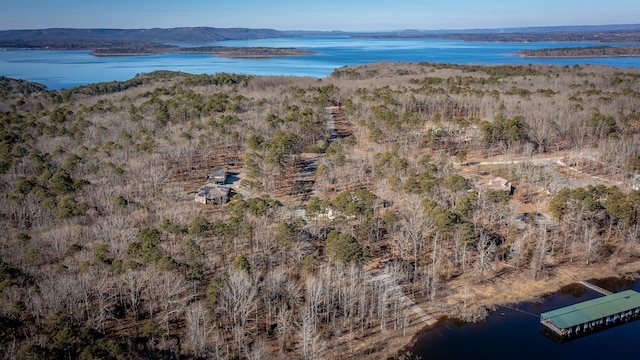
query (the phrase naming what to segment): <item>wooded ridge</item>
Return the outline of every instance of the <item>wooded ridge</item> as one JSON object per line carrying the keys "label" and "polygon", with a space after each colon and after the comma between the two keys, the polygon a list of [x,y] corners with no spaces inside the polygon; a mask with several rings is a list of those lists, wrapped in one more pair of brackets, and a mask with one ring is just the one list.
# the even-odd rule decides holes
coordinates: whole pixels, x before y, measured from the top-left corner
{"label": "wooded ridge", "polygon": [[287,34],[277,30],[267,29],[229,28],[195,27],[180,27],[174,28],[128,29],[105,29],[95,28],[91,29],[57,28],[26,30],[0,30],[0,40],[22,40],[26,41],[49,40],[119,40],[165,42],[208,42],[230,40],[241,40],[283,37]]}
{"label": "wooded ridge", "polygon": [[640,24],[625,25],[542,27],[496,29],[445,30],[410,30],[371,32],[326,31],[282,31],[271,29],[192,27],[137,29],[86,29],[58,28],[27,30],[0,30],[0,40],[10,41],[19,40],[28,41],[49,40],[115,40],[169,42],[209,42],[229,40],[241,40],[286,37],[311,36],[343,36],[393,38],[438,38],[471,41],[509,41],[514,42],[559,41],[589,41],[607,43],[640,43]]}
{"label": "wooded ridge", "polygon": [[[476,65],[381,63],[338,68],[327,78],[249,76],[225,73],[197,75],[159,70],[124,81],[103,82],[55,92],[23,80],[0,77],[0,282],[0,353],[6,358],[127,359],[131,358],[250,359],[286,358],[345,359],[403,357],[401,350],[426,323],[443,316],[469,320],[481,319],[493,305],[529,300],[580,279],[598,276],[639,276],[640,260],[640,70],[593,66]],[[193,200],[202,187],[212,182],[212,169],[226,168],[224,184],[231,196],[206,205]]]}
{"label": "wooded ridge", "polygon": [[640,56],[640,46],[590,46],[588,47],[574,47],[552,48],[529,50],[522,50],[517,52],[517,55],[524,57],[541,57],[552,58],[591,57],[613,57],[636,56]]}

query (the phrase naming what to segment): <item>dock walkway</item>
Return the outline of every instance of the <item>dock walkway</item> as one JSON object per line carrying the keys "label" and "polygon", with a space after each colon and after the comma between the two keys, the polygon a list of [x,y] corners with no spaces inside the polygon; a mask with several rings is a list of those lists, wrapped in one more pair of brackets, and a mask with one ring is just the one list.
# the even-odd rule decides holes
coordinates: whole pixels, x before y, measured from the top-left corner
{"label": "dock walkway", "polygon": [[611,295],[614,293],[612,292],[595,285],[590,283],[586,281],[579,281],[579,283],[586,287],[599,293],[606,296]]}

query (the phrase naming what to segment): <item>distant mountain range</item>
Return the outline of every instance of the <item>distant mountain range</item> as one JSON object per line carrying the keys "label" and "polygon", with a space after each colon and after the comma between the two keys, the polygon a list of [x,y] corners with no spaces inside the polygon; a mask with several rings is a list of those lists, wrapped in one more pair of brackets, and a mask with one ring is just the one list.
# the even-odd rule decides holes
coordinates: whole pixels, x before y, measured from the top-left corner
{"label": "distant mountain range", "polygon": [[334,35],[338,36],[343,35],[349,36],[358,35],[396,35],[400,36],[423,35],[428,34],[432,35],[447,34],[493,34],[516,33],[524,34],[529,33],[579,32],[617,32],[640,31],[640,24],[622,24],[620,25],[594,25],[572,26],[557,26],[535,27],[503,28],[477,29],[430,30],[418,29],[404,29],[384,31],[359,32],[333,31],[308,31],[304,30],[296,31],[284,31],[288,34],[302,36],[325,35]]}
{"label": "distant mountain range", "polygon": [[286,33],[278,30],[268,29],[228,28],[196,27],[181,27],[175,28],[129,29],[88,29],[56,28],[33,30],[8,30],[0,31],[0,40],[22,40],[26,41],[39,40],[124,40],[174,42],[208,42],[228,40],[242,40],[291,36]]}
{"label": "distant mountain range", "polygon": [[502,28],[484,29],[449,30],[424,31],[426,32],[437,33],[540,33],[563,32],[591,32],[604,31],[608,32],[613,31],[640,31],[640,24],[618,24],[616,25],[592,25],[570,26],[555,26],[533,27]]}
{"label": "distant mountain range", "polygon": [[611,42],[640,42],[640,24],[620,25],[572,26],[530,27],[521,28],[448,30],[414,30],[410,29],[394,31],[362,32],[330,31],[283,31],[271,29],[192,27],[140,29],[88,29],[56,28],[32,30],[8,30],[0,31],[0,41],[46,41],[103,40],[169,42],[209,42],[229,40],[241,40],[301,36],[349,36],[364,37],[409,38],[422,37],[455,39],[473,41],[588,41]]}

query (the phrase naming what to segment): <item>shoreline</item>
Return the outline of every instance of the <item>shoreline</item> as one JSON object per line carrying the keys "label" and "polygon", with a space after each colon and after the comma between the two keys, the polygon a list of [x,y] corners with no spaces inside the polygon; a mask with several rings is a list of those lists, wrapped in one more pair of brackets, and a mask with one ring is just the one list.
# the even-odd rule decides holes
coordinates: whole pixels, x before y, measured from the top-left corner
{"label": "shoreline", "polygon": [[[497,307],[507,305],[511,306],[525,302],[534,302],[542,297],[559,291],[562,287],[577,283],[581,280],[587,280],[611,278],[627,278],[636,280],[640,279],[640,261],[623,264],[605,263],[594,266],[560,266],[555,269],[555,273],[539,280],[526,280],[518,279],[518,274],[506,274],[502,279],[492,278],[480,283],[472,289],[477,290],[471,295],[477,297],[476,303],[471,304],[465,309],[460,309],[462,298],[459,294],[453,294],[443,299],[450,310],[442,313],[437,316],[438,321],[433,325],[422,326],[416,330],[411,338],[402,346],[397,346],[393,356],[402,356],[413,348],[422,332],[431,327],[436,327],[445,319],[453,319],[469,323],[483,322],[487,315]],[[433,307],[441,307],[436,304],[429,305],[418,302],[418,306],[433,308]],[[504,289],[518,290],[505,292]],[[521,291],[526,288],[530,291]]]}
{"label": "shoreline", "polygon": [[301,56],[317,54],[317,51],[292,48],[250,47],[242,48],[227,47],[199,48],[179,48],[175,47],[155,48],[146,49],[142,48],[138,51],[133,51],[129,52],[126,48],[121,51],[117,51],[123,48],[117,49],[111,49],[107,48],[101,49],[56,47],[46,46],[48,47],[10,48],[0,48],[0,51],[35,50],[48,51],[89,51],[89,55],[97,57],[106,58],[110,57],[145,56],[172,54],[206,54],[222,58],[268,59],[268,58]]}
{"label": "shoreline", "polygon": [[170,54],[206,54],[222,58],[268,59],[268,58],[302,56],[316,54],[316,51],[285,48],[232,48],[216,50],[210,50],[202,51],[192,50],[188,48],[182,48],[177,50],[171,49],[164,51],[135,52],[131,53],[123,52],[105,52],[97,50],[90,52],[90,55],[98,57],[113,57],[136,56],[148,56]]}
{"label": "shoreline", "polygon": [[314,52],[295,54],[265,54],[245,55],[241,55],[227,54],[215,52],[181,52],[167,51],[169,52],[143,53],[107,53],[91,52],[90,55],[97,57],[107,58],[110,57],[142,56],[149,56],[171,54],[205,54],[210,55],[215,57],[226,58],[253,59],[264,59],[282,57],[290,57],[310,55],[316,53]]}
{"label": "shoreline", "polygon": [[610,46],[605,46],[570,47],[554,48],[550,48],[526,50],[520,50],[513,53],[513,55],[523,58],[544,58],[551,59],[555,58],[560,59],[583,58],[612,58],[635,57],[640,57],[640,46],[635,45],[619,46]]}
{"label": "shoreline", "polygon": [[617,58],[636,57],[640,57],[640,54],[631,54],[609,55],[582,55],[568,56],[570,55],[564,56],[543,56],[525,55],[517,53],[513,55],[521,58],[546,59],[568,59],[599,58]]}

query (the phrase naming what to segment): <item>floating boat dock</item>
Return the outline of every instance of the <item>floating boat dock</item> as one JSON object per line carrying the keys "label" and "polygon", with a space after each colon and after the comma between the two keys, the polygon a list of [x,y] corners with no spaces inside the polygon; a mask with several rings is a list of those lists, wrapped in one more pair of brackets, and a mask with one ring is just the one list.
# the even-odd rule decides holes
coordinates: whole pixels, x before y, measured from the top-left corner
{"label": "floating boat dock", "polygon": [[640,318],[640,293],[632,290],[628,290],[617,293],[613,293],[596,299],[586,301],[576,304],[547,312],[541,314],[540,320],[545,329],[550,331],[551,335],[555,335],[563,339],[585,335],[587,333],[597,331],[607,327],[618,325],[628,321]]}

